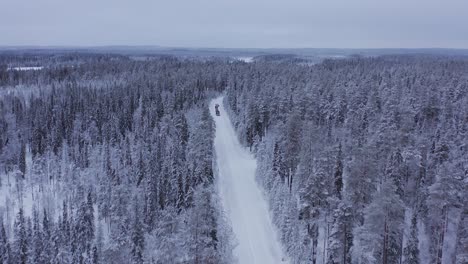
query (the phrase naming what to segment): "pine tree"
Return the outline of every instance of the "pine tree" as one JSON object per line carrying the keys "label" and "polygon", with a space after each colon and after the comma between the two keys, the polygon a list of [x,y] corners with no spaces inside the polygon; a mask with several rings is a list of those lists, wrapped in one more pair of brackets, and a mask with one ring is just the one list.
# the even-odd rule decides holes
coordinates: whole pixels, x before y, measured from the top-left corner
{"label": "pine tree", "polygon": [[71,220],[71,216],[69,217],[68,205],[65,200],[63,203],[61,219],[59,219],[58,226],[56,231],[57,235],[57,243],[56,245],[58,249],[58,253],[56,256],[58,262],[71,262],[72,246],[71,247],[73,237],[72,236]]}
{"label": "pine tree", "polygon": [[214,209],[212,205],[210,187],[208,188],[199,187],[194,198],[194,206],[190,215],[191,233],[190,244],[192,245],[190,254],[194,263],[200,263],[213,264],[217,263],[217,256],[216,252],[218,244],[218,240],[216,224],[214,217],[215,216]]}
{"label": "pine tree", "polygon": [[145,177],[146,173],[146,166],[144,162],[143,154],[142,150],[140,150],[138,156],[137,164],[136,179],[136,185],[139,186]]}
{"label": "pine tree", "polygon": [[91,263],[93,264],[97,264],[100,263],[98,250],[96,246],[93,246],[92,251],[92,259]]}
{"label": "pine tree", "polygon": [[[444,242],[446,239],[447,224],[449,213],[455,208],[460,208],[462,204],[463,183],[461,181],[463,177],[457,177],[457,173],[450,170],[453,168],[446,163],[439,166],[436,172],[436,181],[428,188],[429,192],[429,196],[426,201],[429,211],[429,219],[430,227],[434,230],[430,235],[432,241],[431,245],[432,249],[432,261],[438,264],[442,263],[444,256]],[[442,153],[439,153],[440,156],[446,156]]]}
{"label": "pine tree", "polygon": [[91,252],[92,241],[94,240],[94,212],[92,199],[91,192],[88,192],[86,199],[82,201],[76,215],[73,232],[74,237],[74,241],[75,251],[78,259],[85,258],[85,260],[90,260],[92,256],[89,255]]}
{"label": "pine tree", "polygon": [[418,215],[414,212],[411,220],[410,233],[406,243],[406,245],[403,252],[404,256],[404,264],[419,264],[419,250],[418,246],[419,242],[418,237],[417,216]]}
{"label": "pine tree", "polygon": [[458,228],[457,237],[456,260],[456,264],[463,264],[468,263],[468,202],[468,195],[465,194],[465,201],[464,206],[462,209],[460,220]]}
{"label": "pine tree", "polygon": [[342,202],[340,202],[337,207],[333,213],[334,222],[333,222],[330,234],[330,241],[328,250],[329,254],[329,258],[327,260],[327,264],[339,264],[350,263],[351,261],[350,249],[351,249],[353,240],[352,229],[353,224],[352,211],[351,213],[352,208],[348,205]]}
{"label": "pine tree", "polygon": [[356,244],[352,247],[353,261],[364,264],[379,263],[385,264],[398,263],[400,256],[400,251],[402,240],[402,234],[401,232],[404,219],[404,210],[403,204],[396,192],[396,188],[394,184],[391,180],[387,180],[380,185],[380,190],[375,193],[371,204],[366,208],[364,222],[363,226],[359,227],[354,230],[354,235],[356,238]]}
{"label": "pine tree", "polygon": [[19,159],[19,169],[22,174],[22,178],[24,179],[26,174],[26,146],[25,144],[21,144],[21,147]]}
{"label": "pine tree", "polygon": [[280,177],[281,180],[284,180],[287,176],[289,172],[285,162],[284,153],[279,143],[280,142],[275,142],[274,148],[273,159],[273,165],[272,170],[273,168],[273,173],[272,177]]}
{"label": "pine tree", "polygon": [[26,220],[24,214],[23,208],[20,208],[15,221],[14,226],[14,239],[12,251],[15,256],[15,262],[25,264],[28,262],[28,253],[29,249],[28,236],[28,230]]}
{"label": "pine tree", "polygon": [[10,245],[6,232],[3,221],[3,217],[1,222],[0,229],[0,264],[7,264],[11,263],[11,258]]}
{"label": "pine tree", "polygon": [[189,139],[189,131],[188,127],[187,120],[184,114],[180,113],[178,113],[174,118],[174,123],[176,130],[178,141],[181,145],[182,146],[184,151]]}
{"label": "pine tree", "polygon": [[343,160],[342,147],[341,142],[338,147],[338,153],[337,153],[335,169],[334,178],[335,191],[338,198],[341,199],[342,195],[343,183],[343,170],[344,172],[343,164]]}
{"label": "pine tree", "polygon": [[51,261],[53,254],[53,248],[55,243],[54,243],[51,230],[51,224],[48,217],[47,212],[44,208],[43,214],[42,227],[42,231],[43,249],[41,253],[40,262],[41,263],[48,263]]}
{"label": "pine tree", "polygon": [[403,158],[400,150],[396,150],[391,156],[386,169],[386,174],[387,174],[389,178],[393,180],[395,185],[397,188],[397,192],[400,197],[403,197],[404,193],[403,186],[404,177],[402,168],[403,164]]}
{"label": "pine tree", "polygon": [[45,244],[42,235],[42,231],[40,227],[39,213],[38,212],[34,207],[33,212],[33,228],[31,248],[32,254],[31,258],[33,263],[40,263],[43,252],[43,248],[47,242]]}
{"label": "pine tree", "polygon": [[139,203],[137,198],[135,198],[134,201],[134,209],[135,207],[132,226],[131,237],[131,246],[132,262],[136,264],[140,264],[143,263],[144,242],[144,234],[142,228],[142,224],[139,219],[140,217],[139,208],[138,203]]}

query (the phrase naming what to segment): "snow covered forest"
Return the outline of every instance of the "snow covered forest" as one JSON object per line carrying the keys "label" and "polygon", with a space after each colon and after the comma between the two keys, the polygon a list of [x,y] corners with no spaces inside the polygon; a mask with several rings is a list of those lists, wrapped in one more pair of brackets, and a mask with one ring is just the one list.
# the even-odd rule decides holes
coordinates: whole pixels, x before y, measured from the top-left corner
{"label": "snow covered forest", "polygon": [[468,263],[468,59],[464,57],[409,55],[366,58],[327,59],[317,64],[283,60],[236,61],[228,58],[181,58],[169,56],[151,56],[142,58],[120,55],[80,53],[18,55],[6,53],[0,55],[0,263],[233,263],[232,251],[236,244],[230,226],[220,207],[216,185],[217,172],[213,142],[215,126],[208,110],[209,100],[225,92],[225,106],[243,144],[255,154],[258,163],[256,177],[268,200],[273,221],[291,263],[336,264],[352,263],[367,264]]}
{"label": "snow covered forest", "polygon": [[247,71],[232,76],[227,83],[227,101],[242,141],[255,152],[259,163],[256,177],[268,195],[275,225],[280,229],[283,244],[294,263],[408,263],[468,263],[468,63],[467,59],[441,58],[422,56],[386,56],[378,58],[357,58],[341,60],[327,60],[320,64],[310,67],[298,65],[250,64]]}
{"label": "snow covered forest", "polygon": [[[174,58],[164,57],[145,62],[135,61],[123,56],[89,55],[71,55],[67,56],[19,57],[2,57],[0,75],[0,158],[1,172],[0,215],[1,219],[0,244],[0,263],[223,263],[229,259],[229,240],[224,237],[222,218],[218,216],[217,201],[213,188],[212,143],[214,127],[206,105],[209,94],[223,89],[222,68],[215,62],[183,62]],[[8,71],[6,64],[25,63],[41,63],[43,70],[27,71]]]}

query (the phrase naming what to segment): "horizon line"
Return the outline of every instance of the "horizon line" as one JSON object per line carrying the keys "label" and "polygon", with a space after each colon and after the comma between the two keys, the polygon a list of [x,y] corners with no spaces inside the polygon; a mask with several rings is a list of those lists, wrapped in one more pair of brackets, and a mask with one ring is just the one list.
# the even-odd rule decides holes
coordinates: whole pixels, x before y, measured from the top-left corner
{"label": "horizon line", "polygon": [[166,46],[154,44],[140,44],[136,45],[130,44],[110,44],[108,45],[0,45],[0,49],[55,49],[59,48],[64,49],[82,49],[117,48],[136,48],[159,49],[189,49],[194,50],[198,49],[217,50],[306,50],[304,49],[317,50],[468,50],[468,48],[440,47],[364,47],[360,48],[352,47],[260,47],[216,47],[202,46],[198,47],[192,46]]}

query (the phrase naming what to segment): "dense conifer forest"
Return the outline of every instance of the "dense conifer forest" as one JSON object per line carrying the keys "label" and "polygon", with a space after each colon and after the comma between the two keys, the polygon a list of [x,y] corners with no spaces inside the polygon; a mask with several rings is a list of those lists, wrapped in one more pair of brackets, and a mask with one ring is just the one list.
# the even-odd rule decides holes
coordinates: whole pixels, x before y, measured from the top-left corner
{"label": "dense conifer forest", "polygon": [[313,67],[297,65],[251,64],[247,73],[232,77],[228,82],[226,99],[239,133],[240,139],[256,153],[258,163],[257,178],[268,194],[274,222],[280,231],[282,241],[294,263],[467,263],[468,189],[468,65],[466,58],[444,58],[429,56],[384,56],[376,58],[355,58],[343,60],[327,60]]}
{"label": "dense conifer forest", "polygon": [[[170,56],[141,62],[121,56],[72,54],[68,56],[20,57],[2,56],[0,79],[0,163],[2,167],[0,213],[3,220],[0,235],[0,263],[166,263],[178,262],[197,263],[221,263],[229,258],[229,233],[221,231],[223,224],[212,183],[214,178],[212,141],[214,129],[206,104],[212,93],[223,89],[222,67],[216,62],[181,61]],[[31,71],[8,70],[7,64],[39,63],[44,69]]]}
{"label": "dense conifer forest", "polygon": [[[215,127],[207,107],[212,98],[224,93],[225,106],[243,144],[255,154],[258,163],[256,179],[265,192],[273,220],[290,263],[367,264],[468,263],[468,58],[413,55],[327,59],[315,65],[294,60],[244,62],[225,58],[184,58],[161,55],[135,58],[131,56],[83,53],[45,54],[20,54],[13,52],[0,54],[0,264],[19,263],[231,263],[236,242],[220,204],[216,186],[217,172],[213,142]],[[31,70],[17,67],[37,67]]]}

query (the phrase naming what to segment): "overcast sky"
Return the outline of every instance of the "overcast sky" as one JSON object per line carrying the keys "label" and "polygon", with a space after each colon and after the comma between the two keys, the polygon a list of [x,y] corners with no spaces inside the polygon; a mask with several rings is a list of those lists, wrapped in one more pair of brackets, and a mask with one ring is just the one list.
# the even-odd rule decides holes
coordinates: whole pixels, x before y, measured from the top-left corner
{"label": "overcast sky", "polygon": [[151,45],[195,47],[218,47],[289,48],[307,47],[316,48],[426,48],[433,47],[456,48],[468,48],[468,0],[253,0],[74,0],[0,0],[0,45],[75,45],[84,46],[117,45]]}

